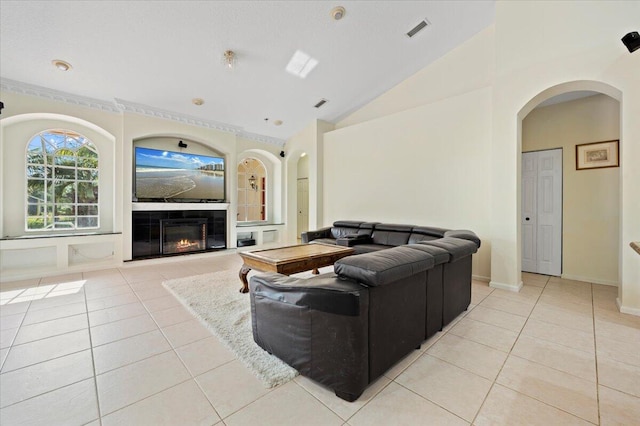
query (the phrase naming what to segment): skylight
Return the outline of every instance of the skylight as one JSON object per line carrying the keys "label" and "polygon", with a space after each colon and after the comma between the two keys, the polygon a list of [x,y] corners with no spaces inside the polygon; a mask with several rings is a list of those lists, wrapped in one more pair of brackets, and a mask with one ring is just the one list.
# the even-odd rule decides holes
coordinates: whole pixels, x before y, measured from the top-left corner
{"label": "skylight", "polygon": [[319,61],[304,52],[297,50],[292,57],[286,67],[286,71],[293,75],[304,79],[315,67]]}

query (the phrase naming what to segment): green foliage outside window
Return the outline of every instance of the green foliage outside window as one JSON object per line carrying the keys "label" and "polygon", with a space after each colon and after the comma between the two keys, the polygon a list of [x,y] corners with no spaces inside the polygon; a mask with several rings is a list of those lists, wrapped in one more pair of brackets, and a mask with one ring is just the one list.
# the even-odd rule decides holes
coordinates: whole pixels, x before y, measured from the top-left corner
{"label": "green foliage outside window", "polygon": [[26,230],[57,230],[90,229],[99,227],[99,172],[98,153],[94,144],[82,135],[66,130],[52,129],[40,133],[32,138],[27,147],[26,158],[27,184],[27,197]]}

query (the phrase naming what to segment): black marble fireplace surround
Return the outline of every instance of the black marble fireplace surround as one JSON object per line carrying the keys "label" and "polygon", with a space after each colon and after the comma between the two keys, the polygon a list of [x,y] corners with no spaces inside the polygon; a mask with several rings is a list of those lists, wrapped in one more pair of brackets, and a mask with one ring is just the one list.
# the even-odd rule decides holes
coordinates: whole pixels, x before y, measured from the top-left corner
{"label": "black marble fireplace surround", "polygon": [[214,251],[226,248],[226,210],[185,210],[183,211],[134,211],[132,218],[132,258],[137,259],[181,255],[196,252]]}

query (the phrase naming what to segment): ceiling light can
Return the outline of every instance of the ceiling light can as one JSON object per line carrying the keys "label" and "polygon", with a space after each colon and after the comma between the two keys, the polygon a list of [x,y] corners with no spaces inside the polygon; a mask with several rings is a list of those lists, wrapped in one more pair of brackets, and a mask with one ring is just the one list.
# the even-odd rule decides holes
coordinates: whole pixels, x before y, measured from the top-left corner
{"label": "ceiling light can", "polygon": [[335,20],[341,20],[344,16],[346,12],[345,8],[341,6],[337,6],[332,9],[330,13],[331,17]]}
{"label": "ceiling light can", "polygon": [[53,59],[55,60],[52,60],[52,64],[59,70],[64,71],[68,71],[73,67],[68,62],[61,60],[57,59]]}

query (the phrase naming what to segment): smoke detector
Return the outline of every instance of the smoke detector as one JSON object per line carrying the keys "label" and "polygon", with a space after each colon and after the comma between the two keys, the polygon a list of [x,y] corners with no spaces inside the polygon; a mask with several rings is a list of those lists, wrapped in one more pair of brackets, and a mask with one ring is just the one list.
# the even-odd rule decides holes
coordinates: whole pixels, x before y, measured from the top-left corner
{"label": "smoke detector", "polygon": [[341,6],[336,6],[338,7],[335,7],[331,10],[330,15],[333,19],[337,21],[342,19],[344,16],[346,12],[345,8]]}

